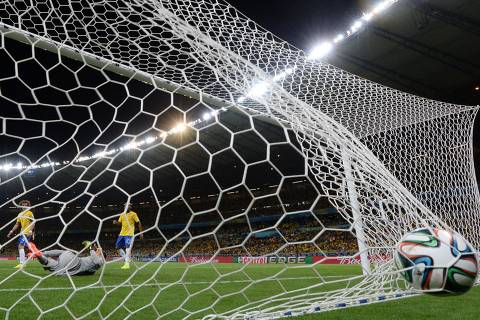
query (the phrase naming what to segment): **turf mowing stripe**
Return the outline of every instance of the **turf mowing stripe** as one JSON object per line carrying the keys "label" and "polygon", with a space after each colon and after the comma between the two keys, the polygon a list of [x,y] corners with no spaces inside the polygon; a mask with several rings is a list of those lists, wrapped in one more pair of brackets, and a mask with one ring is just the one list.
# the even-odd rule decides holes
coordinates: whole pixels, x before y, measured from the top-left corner
{"label": "turf mowing stripe", "polygon": [[[130,288],[134,287],[155,286],[165,286],[173,284],[177,284],[177,282],[165,282],[163,283],[150,284],[138,285],[117,285],[95,286],[89,286],[73,288],[71,287],[60,287],[30,288],[18,288],[0,289],[0,292],[33,291],[63,290],[82,290],[91,289],[114,288],[119,288],[126,287]],[[317,277],[292,277],[290,278],[267,279],[245,280],[217,281],[215,284],[243,283],[257,282],[276,281],[286,281],[301,280],[305,280],[320,279]],[[212,281],[198,281],[196,282],[178,282],[178,284],[194,285],[197,284],[212,284]],[[347,275],[343,276],[324,276],[323,278],[347,278],[358,276],[356,275]]]}

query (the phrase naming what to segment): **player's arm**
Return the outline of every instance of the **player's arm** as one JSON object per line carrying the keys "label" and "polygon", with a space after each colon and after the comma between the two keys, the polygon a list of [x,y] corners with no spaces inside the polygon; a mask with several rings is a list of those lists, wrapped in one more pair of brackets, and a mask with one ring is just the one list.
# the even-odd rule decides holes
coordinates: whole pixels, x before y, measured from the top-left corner
{"label": "player's arm", "polygon": [[122,217],[121,215],[116,221],[114,218],[113,223],[115,225],[121,225],[121,221]]}
{"label": "player's arm", "polygon": [[140,221],[140,220],[137,222],[136,223],[138,227],[139,233],[140,231],[139,238],[142,239],[143,239],[143,227]]}
{"label": "player's arm", "polygon": [[98,255],[96,256],[104,257],[102,248],[98,245],[94,243],[92,247],[94,254]]}
{"label": "player's arm", "polygon": [[31,217],[31,221],[32,221],[30,225],[31,235],[33,242],[35,239],[35,226],[36,224],[35,219],[32,213]]}
{"label": "player's arm", "polygon": [[20,227],[20,222],[17,220],[15,224],[8,234],[7,235],[8,239],[9,238],[15,233],[16,229],[17,231]]}
{"label": "player's arm", "polygon": [[135,222],[137,226],[140,233],[139,236],[140,239],[143,239],[143,227],[140,220],[139,219],[137,214],[135,214],[134,219]]}

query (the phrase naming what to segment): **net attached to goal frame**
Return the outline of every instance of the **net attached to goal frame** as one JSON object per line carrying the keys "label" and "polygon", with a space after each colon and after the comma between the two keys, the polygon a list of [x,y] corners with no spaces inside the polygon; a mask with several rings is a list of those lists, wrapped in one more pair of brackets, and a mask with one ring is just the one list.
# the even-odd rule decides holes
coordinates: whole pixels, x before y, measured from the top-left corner
{"label": "net attached to goal frame", "polygon": [[[1,207],[17,206],[20,199],[38,197],[31,207],[54,206],[54,212],[37,219],[37,224],[57,219],[60,226],[57,239],[45,247],[65,246],[63,237],[74,228],[81,228],[79,217],[87,216],[95,226],[95,239],[102,243],[105,223],[114,216],[95,212],[96,201],[112,191],[122,195],[122,202],[140,201],[146,192],[155,204],[153,220],[144,233],[154,232],[162,248],[154,252],[157,259],[141,266],[120,283],[107,284],[108,267],[94,282],[83,286],[71,281],[69,296],[55,307],[41,307],[35,297],[52,276],[29,274],[34,285],[1,309],[9,316],[20,301],[29,300],[39,317],[61,309],[74,319],[94,315],[100,318],[133,317],[147,311],[157,318],[271,318],[332,309],[400,297],[414,293],[400,278],[392,263],[393,248],[404,233],[419,227],[436,227],[457,230],[479,249],[479,194],[473,166],[472,127],[478,108],[439,102],[394,90],[355,76],[326,63],[308,60],[304,53],[272,35],[222,1],[163,0],[99,1],[5,1],[0,1],[1,58],[15,66],[1,72],[2,138],[10,148],[2,153]],[[357,246],[343,260],[360,261],[363,272],[343,279],[323,275],[321,265],[329,259],[324,246],[328,234],[349,233]],[[276,273],[255,277],[251,275],[252,264],[271,257],[284,258],[289,249],[305,245],[322,257],[307,265],[281,265]],[[208,266],[215,274],[200,290],[190,289],[187,275],[199,266]],[[311,220],[311,231],[304,238],[290,235],[281,227],[296,216]],[[105,294],[85,313],[74,309],[79,295],[100,288]],[[189,245],[201,241],[214,243],[214,247],[199,264],[186,256]],[[167,284],[156,277],[173,261],[184,261],[183,276]],[[284,147],[301,156],[297,172],[274,161]],[[270,249],[255,255],[256,238],[274,231],[281,240]],[[252,198],[245,208],[231,211],[221,209],[225,202],[234,202],[227,194],[241,192]],[[307,189],[298,190],[308,198],[303,207],[290,197],[287,185],[300,177]],[[330,225],[315,211],[321,202],[334,209],[344,226]],[[307,270],[313,278],[297,287],[284,284],[290,271]],[[180,304],[162,307],[157,304],[177,285],[185,295]],[[215,262],[233,252],[245,264],[226,272]],[[271,170],[279,177],[267,182],[277,187],[273,193],[264,191],[265,183],[249,181],[249,175],[266,175]],[[203,187],[216,200],[214,206],[193,200]],[[106,306],[110,297],[123,288],[131,289],[113,309]],[[233,241],[224,234],[240,227],[242,220],[248,232]],[[216,221],[215,226],[202,234],[192,230],[193,224]],[[162,228],[173,221],[181,221],[186,227],[176,234]],[[188,216],[172,213],[174,201],[180,201]],[[204,159],[208,165],[198,172],[190,172],[188,168]],[[127,304],[135,295],[144,294],[141,307]],[[188,304],[208,296],[208,303],[196,308]],[[218,287],[226,283],[241,283],[234,291]],[[27,182],[33,171],[38,175],[36,184]],[[147,273],[146,280],[133,284],[140,273]],[[265,215],[280,216],[258,225]],[[156,288],[149,296],[142,291],[145,287]],[[81,202],[73,216],[67,210]],[[226,140],[221,148],[210,141]],[[15,240],[7,240],[2,246],[11,245]],[[254,294],[265,289],[269,295]],[[278,134],[269,136],[267,127]],[[0,280],[8,288],[8,278]],[[46,191],[47,197],[36,196]]]}

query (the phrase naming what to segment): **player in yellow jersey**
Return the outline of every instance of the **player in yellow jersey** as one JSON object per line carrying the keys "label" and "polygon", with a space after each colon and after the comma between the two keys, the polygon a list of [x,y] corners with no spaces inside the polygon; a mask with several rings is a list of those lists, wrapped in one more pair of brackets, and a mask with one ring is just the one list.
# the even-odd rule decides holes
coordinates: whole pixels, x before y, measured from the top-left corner
{"label": "player in yellow jersey", "polygon": [[[143,228],[141,223],[136,213],[132,209],[132,205],[128,203],[126,212],[121,213],[118,219],[113,221],[114,226],[115,225],[121,224],[121,230],[116,242],[116,247],[121,255],[125,262],[121,269],[130,269],[130,261],[132,245],[132,239],[135,233],[135,224],[138,224],[138,228],[141,233]],[[138,238],[143,239],[143,234],[140,234]]]}
{"label": "player in yellow jersey", "polygon": [[34,231],[35,221],[33,213],[28,209],[31,206],[30,201],[26,200],[23,200],[18,204],[26,210],[20,212],[17,218],[14,226],[8,234],[7,237],[11,237],[15,232],[16,230],[20,228],[20,232],[18,238],[19,264],[14,268],[22,268],[26,262],[25,247],[28,247],[28,242],[34,239]]}

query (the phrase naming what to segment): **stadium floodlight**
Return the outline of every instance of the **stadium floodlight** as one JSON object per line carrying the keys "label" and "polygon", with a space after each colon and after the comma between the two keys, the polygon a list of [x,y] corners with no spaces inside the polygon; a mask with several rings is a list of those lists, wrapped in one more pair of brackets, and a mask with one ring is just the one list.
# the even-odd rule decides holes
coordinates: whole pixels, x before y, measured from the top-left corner
{"label": "stadium floodlight", "polygon": [[[104,151],[97,153],[92,156],[92,158],[102,158],[107,156],[108,154],[108,152]],[[65,163],[63,164],[67,164],[69,163]]]}
{"label": "stadium floodlight", "polygon": [[277,82],[284,79],[289,75],[290,75],[294,72],[294,68],[288,68],[283,71],[279,73],[273,77],[273,82]]}
{"label": "stadium floodlight", "polygon": [[313,60],[317,59],[321,59],[325,57],[332,51],[334,47],[332,43],[330,42],[323,42],[317,46],[312,50],[308,56],[309,59]]}
{"label": "stadium floodlight", "polygon": [[153,143],[156,139],[157,138],[151,137],[147,137],[145,140],[146,143],[149,144]]}
{"label": "stadium floodlight", "polygon": [[169,133],[173,134],[180,133],[186,130],[187,126],[185,123],[181,123],[177,124],[174,128],[169,131]]}
{"label": "stadium floodlight", "polygon": [[[130,150],[148,144],[154,143],[158,138],[150,136],[143,140],[131,142],[117,149],[113,149],[96,153],[90,156],[81,156],[75,160],[76,163],[83,162],[112,155],[125,150]],[[178,124],[167,132],[163,132],[157,137],[164,138],[171,134],[176,134],[185,130],[187,126],[193,126],[197,125],[203,121],[206,121],[216,116],[221,112],[225,112],[229,109],[223,107],[219,110],[215,110],[205,113],[202,117],[202,119],[197,119],[186,124]],[[15,166],[11,164],[0,166],[0,170],[9,171],[12,169],[21,170],[29,169],[27,170],[65,165],[70,164],[70,161],[63,161],[61,162],[51,162],[38,165],[24,165],[20,162]]]}
{"label": "stadium floodlight", "polygon": [[370,21],[373,17],[374,15],[372,11],[371,13],[367,13],[362,16],[362,20],[366,21],[366,22]]}
{"label": "stadium floodlight", "polygon": [[[248,90],[247,96],[250,98],[254,99],[259,97],[263,95],[270,90],[271,86],[272,85],[265,81],[262,81],[252,86],[252,88]],[[284,79],[295,71],[295,67],[289,67],[275,75],[272,79],[272,82],[278,82]],[[242,96],[237,99],[237,103],[242,103],[246,101],[247,98],[244,96]],[[222,107],[221,111],[226,111],[227,109],[223,107]]]}
{"label": "stadium floodlight", "polygon": [[376,5],[372,11],[372,13],[376,15],[384,11],[396,2],[399,0],[385,0]]}
{"label": "stadium floodlight", "polygon": [[338,43],[344,40],[345,39],[345,35],[343,34],[339,34],[333,39],[333,43],[337,44]]}
{"label": "stadium floodlight", "polygon": [[[384,11],[399,0],[384,0],[376,5],[372,11],[364,14],[361,18],[354,22],[350,28],[346,31],[337,35],[331,42],[334,44],[340,43],[340,42],[356,33],[376,16]],[[318,50],[317,52],[312,51],[309,56],[310,59],[318,59],[326,56],[333,47],[328,44],[330,42],[326,42],[313,50]]]}
{"label": "stadium floodlight", "polygon": [[139,144],[135,142],[131,142],[120,148],[121,151],[126,150],[130,150],[136,148],[138,145]]}
{"label": "stadium floodlight", "polygon": [[283,79],[287,76],[286,72],[282,72],[274,76],[273,81],[276,82]]}
{"label": "stadium floodlight", "polygon": [[252,88],[248,91],[247,96],[254,99],[260,97],[266,93],[269,89],[270,88],[270,84],[266,82],[262,81],[264,82],[260,82],[252,86]]}
{"label": "stadium floodlight", "polygon": [[361,29],[363,25],[363,22],[359,20],[357,21],[351,26],[350,30],[353,34],[354,33]]}

